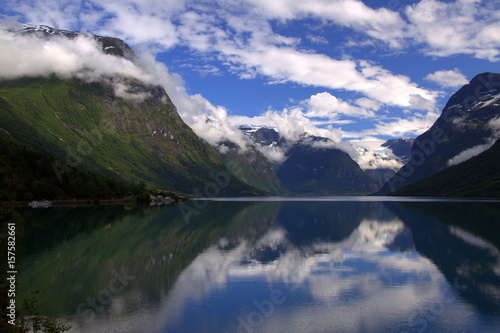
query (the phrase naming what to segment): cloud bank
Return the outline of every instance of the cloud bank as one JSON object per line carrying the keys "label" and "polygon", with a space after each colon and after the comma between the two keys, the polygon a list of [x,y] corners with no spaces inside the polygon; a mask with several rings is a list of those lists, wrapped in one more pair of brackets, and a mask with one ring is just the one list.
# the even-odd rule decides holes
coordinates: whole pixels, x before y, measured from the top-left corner
{"label": "cloud bank", "polygon": [[54,36],[50,38],[41,38],[34,35],[14,33],[0,27],[0,47],[2,51],[0,55],[0,79],[13,79],[26,76],[47,76],[51,74],[55,74],[62,78],[78,77],[87,81],[101,80],[104,76],[118,76],[131,77],[149,83],[155,82],[155,78],[140,68],[131,61],[124,58],[105,54],[99,44],[94,38],[81,34],[72,40],[63,36]]}

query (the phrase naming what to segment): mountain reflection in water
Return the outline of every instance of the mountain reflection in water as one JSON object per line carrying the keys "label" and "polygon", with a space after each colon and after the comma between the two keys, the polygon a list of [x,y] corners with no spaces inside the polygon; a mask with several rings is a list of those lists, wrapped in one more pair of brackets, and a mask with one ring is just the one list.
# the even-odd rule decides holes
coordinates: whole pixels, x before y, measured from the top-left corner
{"label": "mountain reflection in water", "polygon": [[[88,229],[71,232],[58,224],[58,234],[47,240],[49,244],[26,245],[25,270],[20,274],[21,286],[40,287],[42,296],[49,301],[48,313],[67,320],[76,332],[422,332],[494,332],[500,324],[500,268],[499,237],[495,225],[500,219],[500,203],[492,202],[278,201],[264,200],[260,201],[214,201],[187,223],[177,207],[125,210],[118,208],[103,214],[104,208],[86,209],[85,214],[72,210],[62,212],[52,209],[39,214],[82,218],[72,223],[91,225]],[[42,217],[31,211],[27,219],[26,240],[35,239]],[[115,293],[108,291],[111,278],[122,273],[130,277],[124,289]],[[88,298],[104,301],[98,307],[89,305]]]}

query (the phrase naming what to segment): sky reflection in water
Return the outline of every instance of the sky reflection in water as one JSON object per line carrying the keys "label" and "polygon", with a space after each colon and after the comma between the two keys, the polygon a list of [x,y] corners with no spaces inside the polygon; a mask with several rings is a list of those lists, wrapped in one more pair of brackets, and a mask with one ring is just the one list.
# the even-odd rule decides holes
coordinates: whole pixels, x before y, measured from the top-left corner
{"label": "sky reflection in water", "polygon": [[[411,332],[494,332],[500,323],[500,259],[496,231],[484,234],[484,228],[499,220],[499,203],[431,202],[384,203],[376,201],[360,202],[277,201],[249,202],[212,202],[188,224],[184,221],[172,222],[180,217],[174,207],[144,212],[139,219],[146,226],[128,237],[141,239],[135,246],[142,255],[131,252],[128,258],[108,256],[103,247],[100,254],[108,265],[110,261],[127,269],[134,278],[123,292],[113,296],[111,303],[92,317],[82,318],[82,312],[74,311],[65,316],[72,324],[75,332]],[[161,261],[161,247],[145,258],[144,249],[176,237],[186,242],[190,239],[201,240],[197,235],[209,235],[197,255],[178,251],[153,271],[145,269],[148,260]],[[170,275],[165,273],[177,260],[182,263],[182,268]],[[149,283],[152,277],[156,280],[170,280],[168,284]],[[143,239],[150,229],[161,230],[165,232],[152,232],[149,239]],[[98,237],[98,228],[87,237]],[[79,294],[96,295],[90,289]]]}

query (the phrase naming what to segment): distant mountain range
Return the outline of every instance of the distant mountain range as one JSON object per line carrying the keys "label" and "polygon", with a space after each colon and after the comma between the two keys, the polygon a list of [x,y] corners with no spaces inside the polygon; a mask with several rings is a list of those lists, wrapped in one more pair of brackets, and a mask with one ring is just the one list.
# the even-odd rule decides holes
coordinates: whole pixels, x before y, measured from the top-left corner
{"label": "distant mountain range", "polygon": [[[328,147],[329,141],[328,139],[316,137],[309,137],[296,143],[288,150],[286,155],[287,159],[277,170],[278,177],[286,188],[294,194],[303,195],[343,195],[366,194],[373,192],[378,188],[377,182],[365,173],[355,161],[345,152],[334,147]],[[314,147],[314,143],[324,143],[325,146]]]}
{"label": "distant mountain range", "polygon": [[389,148],[393,153],[402,163],[406,163],[409,161],[414,140],[415,139],[409,138],[401,138],[397,139],[392,139],[388,140],[380,146]]}
{"label": "distant mountain range", "polygon": [[[212,196],[270,195],[358,195],[374,193],[435,196],[440,195],[480,196],[479,188],[490,196],[498,196],[494,159],[499,149],[494,143],[500,135],[500,74],[485,73],[477,76],[450,98],[441,115],[434,125],[415,140],[407,138],[389,140],[381,146],[393,153],[377,157],[386,162],[396,161],[395,165],[405,164],[403,168],[379,167],[374,164],[361,168],[358,157],[368,152],[305,133],[297,141],[289,141],[273,128],[239,128],[248,140],[247,146],[241,147],[230,141],[219,143],[219,149],[215,149],[197,136],[181,119],[176,108],[163,88],[127,77],[110,77],[105,80],[88,82],[76,78],[44,77],[24,77],[20,79],[0,81],[0,137],[33,149],[71,168],[83,169],[126,183],[144,183],[148,186],[188,194]],[[132,49],[120,39],[97,36],[90,36],[98,42],[104,53],[134,61],[136,57]],[[18,33],[47,38],[62,36],[73,39],[82,33],[54,29],[46,26],[26,26]],[[468,186],[452,189],[442,181],[459,183],[467,182]],[[465,173],[473,173],[486,176],[471,182]],[[279,151],[280,159],[268,159],[269,155]],[[479,154],[478,158],[459,164],[469,157]],[[53,172],[61,174],[68,170],[55,168]],[[3,173],[6,182],[14,176]],[[121,85],[125,88],[119,93],[116,87]],[[449,192],[443,193],[442,188],[450,188]]]}
{"label": "distant mountain range", "polygon": [[258,129],[242,127],[241,129],[262,151],[278,148],[284,153],[284,161],[274,165],[278,177],[286,190],[295,195],[345,195],[368,194],[380,188],[377,181],[364,172],[348,153],[341,149],[330,139],[314,136],[304,133],[298,141],[292,142],[284,138],[275,130],[271,128],[258,128]]}

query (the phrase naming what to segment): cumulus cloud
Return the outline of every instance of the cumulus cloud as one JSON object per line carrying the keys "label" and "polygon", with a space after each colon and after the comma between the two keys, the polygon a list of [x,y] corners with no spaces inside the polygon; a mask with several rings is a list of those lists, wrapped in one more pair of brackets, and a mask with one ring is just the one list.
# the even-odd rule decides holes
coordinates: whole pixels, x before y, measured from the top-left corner
{"label": "cumulus cloud", "polygon": [[388,169],[397,171],[404,165],[399,160],[382,155],[375,152],[364,149],[360,150],[358,156],[354,160],[357,162],[361,169],[365,170],[380,169]]}
{"label": "cumulus cloud", "polygon": [[[190,0],[163,1],[159,0],[109,0],[104,2],[95,0],[47,0],[42,2],[33,0],[5,0],[5,8],[33,23],[44,23],[52,26],[70,29],[78,29],[82,26],[91,31],[105,33],[125,39],[133,44],[144,43],[155,44],[163,49],[188,42],[197,48],[202,45],[196,43],[228,32],[220,29],[217,20],[222,18],[229,27],[234,28],[236,24],[248,31],[273,31],[266,27],[271,20],[288,21],[312,18],[320,20],[324,24],[340,26],[368,38],[366,45],[374,46],[378,43],[383,43],[393,49],[399,50],[417,46],[425,54],[442,57],[459,54],[467,54],[479,58],[498,62],[500,41],[498,15],[499,5],[497,1],[487,0],[479,1],[457,0],[453,1],[423,0],[410,5],[401,5],[401,12],[382,7],[374,8],[359,0],[334,0],[330,1],[312,0],[306,2],[298,0],[244,0],[237,2],[219,0],[208,3]],[[204,19],[186,22],[181,17],[187,14],[194,18],[197,12]],[[324,43],[324,39],[310,35],[313,42]],[[277,34],[261,34],[259,38],[273,36],[278,39]],[[209,29],[197,29],[200,24]]]}
{"label": "cumulus cloud", "polygon": [[[149,0],[140,2],[131,0],[121,1],[115,0],[99,3],[93,1],[71,0],[60,2],[50,0],[46,2],[25,1],[19,6],[8,0],[8,7],[33,22],[47,22],[58,26],[65,24],[67,28],[78,29],[82,26],[96,33],[120,37],[132,44],[154,46],[159,52],[175,45],[184,45],[197,52],[214,56],[225,65],[227,69],[243,78],[266,77],[270,83],[280,83],[291,82],[316,87],[347,91],[363,95],[357,102],[343,101],[334,96],[320,95],[311,99],[311,116],[324,116],[334,118],[340,114],[358,117],[373,117],[375,111],[384,105],[431,111],[435,108],[437,93],[420,87],[407,76],[394,74],[374,62],[343,57],[341,59],[299,48],[300,38],[281,35],[275,32],[270,20],[299,20],[303,18],[319,18],[329,24],[339,25],[387,42],[392,45],[400,44],[405,23],[399,13],[383,8],[374,9],[357,0],[341,0],[329,2],[314,0],[306,3],[294,0],[265,1],[247,0],[236,5],[222,0],[218,6],[202,2],[182,1],[168,2],[156,0]],[[319,39],[310,34],[305,36],[315,43],[324,43],[325,39]],[[70,21],[64,17],[73,17]]]}
{"label": "cumulus cloud", "polygon": [[[305,114],[307,117],[336,118],[340,115],[344,115],[353,117],[370,118],[376,116],[372,110],[358,106],[355,106],[336,97],[327,92],[319,93],[312,96],[306,101],[308,110]],[[362,101],[361,103],[366,105],[367,103]]]}
{"label": "cumulus cloud", "polygon": [[458,54],[469,54],[477,58],[493,61],[500,61],[500,39],[497,34],[500,26],[498,22],[498,11],[500,6],[498,1],[477,1],[459,0],[448,2],[433,0],[423,0],[407,7],[405,11],[408,21],[407,34],[417,42],[424,45],[424,52],[431,55],[443,57]]}
{"label": "cumulus cloud", "polygon": [[[361,93],[371,99],[381,103],[396,106],[413,108],[412,96],[419,96],[427,102],[426,107],[430,110],[434,109],[437,93],[421,88],[416,84],[411,82],[409,77],[402,75],[394,75],[384,68],[367,61],[358,61],[346,59],[338,60],[323,54],[301,52],[292,47],[263,44],[259,41],[251,40],[248,46],[243,48],[223,39],[218,47],[220,54],[231,62],[238,64],[237,71],[255,72],[270,78],[272,83],[281,83],[292,82],[317,87],[323,87],[333,89],[343,89],[348,91]],[[421,107],[422,103],[416,107]]]}
{"label": "cumulus cloud", "polygon": [[[242,149],[246,149],[249,142],[243,135],[243,133],[229,123],[228,120],[227,110],[221,106],[215,106],[202,96],[198,94],[191,96],[187,95],[183,97],[181,96],[176,96],[177,104],[182,106],[181,116],[186,123],[200,136],[213,146],[217,146],[222,142],[228,140],[237,144]],[[189,98],[188,105],[184,102],[179,102],[179,97],[184,99]]]}
{"label": "cumulus cloud", "polygon": [[401,38],[400,32],[405,23],[398,14],[385,8],[374,9],[357,0],[345,0],[329,1],[313,0],[305,2],[298,0],[279,0],[275,1],[257,0],[247,0],[245,1],[252,4],[265,15],[271,18],[277,18],[283,20],[299,19],[309,17],[314,17],[346,27],[354,29],[358,31],[362,31],[372,37],[378,39],[399,45],[397,41]]}
{"label": "cumulus cloud", "polygon": [[468,83],[467,78],[463,75],[459,69],[455,68],[454,70],[444,70],[438,71],[431,73],[423,78],[427,80],[435,83],[444,88],[458,88]]}
{"label": "cumulus cloud", "polygon": [[132,61],[126,58],[105,54],[96,39],[86,34],[81,34],[74,38],[70,39],[64,36],[55,35],[50,38],[45,38],[32,34],[22,34],[9,31],[4,24],[0,29],[0,47],[2,51],[0,55],[0,79],[14,79],[27,76],[35,77],[40,76],[48,76],[54,74],[63,79],[74,77],[89,82],[103,81],[111,85],[114,89],[115,94],[120,97],[136,101],[141,101],[150,96],[147,92],[138,92],[131,88],[126,79],[132,78],[148,84],[158,84],[155,76],[149,73]]}

